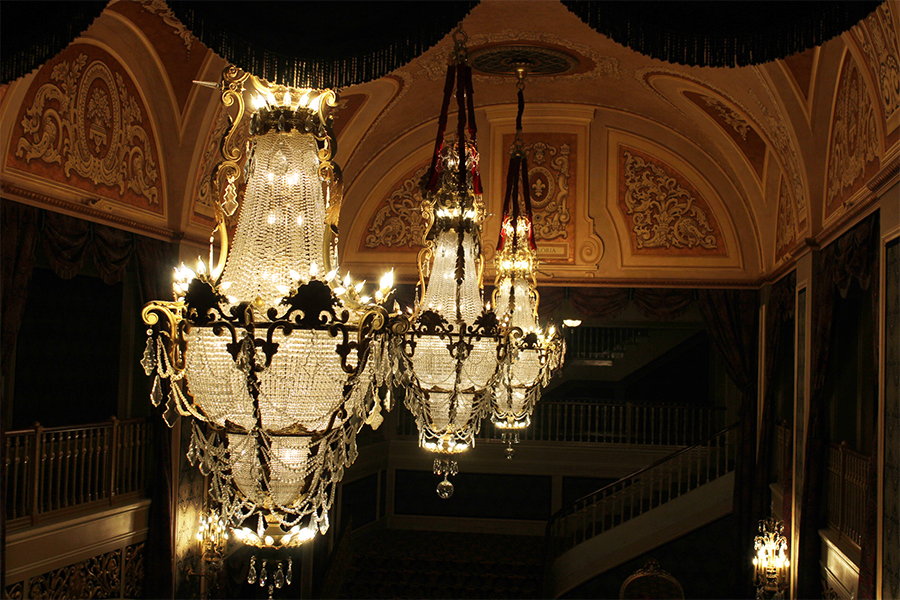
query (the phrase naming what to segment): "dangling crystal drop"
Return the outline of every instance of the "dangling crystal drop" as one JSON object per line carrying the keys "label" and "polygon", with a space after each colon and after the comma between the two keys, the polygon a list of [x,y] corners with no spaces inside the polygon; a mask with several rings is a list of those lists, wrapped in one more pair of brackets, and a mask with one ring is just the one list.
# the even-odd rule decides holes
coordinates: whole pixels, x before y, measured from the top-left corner
{"label": "dangling crystal drop", "polygon": [[444,480],[439,483],[436,489],[437,493],[441,499],[449,499],[453,495],[454,491],[454,487],[452,483],[448,480],[446,474]]}
{"label": "dangling crystal drop", "polygon": [[274,584],[276,588],[281,589],[284,585],[285,580],[281,562],[277,562],[277,569],[274,576]]}
{"label": "dangling crystal drop", "polygon": [[163,399],[162,387],[159,375],[154,378],[154,382],[152,387],[150,396],[153,406],[159,406]]}
{"label": "dangling crystal drop", "polygon": [[259,583],[260,587],[265,587],[267,579],[267,561],[263,559],[262,563],[262,567],[259,578]]}
{"label": "dangling crystal drop", "polygon": [[196,446],[195,440],[192,438],[187,452],[186,457],[190,465],[196,467],[198,462],[199,456],[199,452]]}
{"label": "dangling crystal drop", "polygon": [[256,556],[251,556],[250,567],[248,571],[247,582],[252,585],[256,582],[257,574],[255,564],[256,560]]}
{"label": "dangling crystal drop", "polygon": [[200,473],[204,476],[208,476],[211,471],[208,457],[203,457],[199,462],[199,469]]}
{"label": "dangling crystal drop", "polygon": [[511,442],[510,442],[505,451],[506,459],[510,460],[514,457],[515,453],[515,449],[513,447]]}
{"label": "dangling crystal drop", "polygon": [[291,585],[292,581],[292,558],[288,558],[287,570],[285,576],[285,580],[287,585]]}
{"label": "dangling crystal drop", "polygon": [[170,399],[167,403],[167,408],[163,414],[163,418],[166,423],[170,428],[174,426],[180,416],[176,408],[174,400]]}
{"label": "dangling crystal drop", "polygon": [[152,336],[152,330],[148,330],[148,337],[143,356],[140,363],[144,369],[146,375],[149,376],[156,370],[156,355],[155,340]]}
{"label": "dangling crystal drop", "polygon": [[269,600],[272,600],[273,596],[274,588],[273,590],[273,585],[270,584],[268,588],[268,596]]}

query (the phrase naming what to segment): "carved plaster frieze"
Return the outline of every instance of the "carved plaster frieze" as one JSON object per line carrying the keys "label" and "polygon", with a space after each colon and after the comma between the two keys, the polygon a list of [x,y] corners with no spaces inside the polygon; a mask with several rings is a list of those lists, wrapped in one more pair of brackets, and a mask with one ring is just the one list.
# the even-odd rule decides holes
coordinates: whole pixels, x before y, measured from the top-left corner
{"label": "carved plaster frieze", "polygon": [[[668,103],[698,127],[703,134],[714,144],[706,130],[693,116],[686,113],[683,108],[654,86],[652,81],[654,75],[664,75],[686,81],[700,88],[696,91],[705,96],[710,92],[724,99],[732,106],[753,126],[748,132],[755,130],[761,132],[761,138],[766,147],[771,149],[786,173],[794,191],[797,213],[801,222],[805,221],[807,197],[800,167],[799,155],[788,133],[784,120],[780,114],[771,112],[766,105],[762,103],[752,89],[748,89],[748,93],[756,103],[759,110],[764,118],[760,121],[753,117],[753,113],[740,102],[720,88],[694,75],[671,68],[654,66],[640,69],[635,72],[635,76],[643,86]],[[763,78],[756,72],[761,84],[767,91],[770,100],[775,106],[774,96]]]}
{"label": "carved plaster frieze", "polygon": [[900,108],[900,42],[893,20],[891,4],[886,2],[880,6],[858,26],[851,30],[860,46],[875,76],[879,89],[886,119],[891,120],[893,116]]}
{"label": "carved plaster frieze", "polygon": [[740,115],[719,100],[709,96],[703,96],[703,100],[709,107],[713,108],[722,120],[729,126],[745,141],[747,141],[747,135],[751,125]]}
{"label": "carved plaster frieze", "polygon": [[635,253],[665,253],[672,249],[699,253],[720,250],[720,241],[708,211],[708,207],[697,191],[669,166],[636,149],[620,146],[619,161],[620,207],[630,224]]}
{"label": "carved plaster frieze", "polygon": [[844,64],[838,84],[838,88],[833,108],[826,178],[825,207],[826,217],[836,210],[840,202],[849,198],[864,182],[867,169],[871,164],[877,164],[877,155],[879,143],[875,106],[856,63],[849,51],[845,56]]}
{"label": "carved plaster frieze", "polygon": [[388,197],[379,204],[367,228],[362,248],[412,249],[422,245],[425,232],[425,222],[422,215],[422,197],[420,182],[430,166],[430,160],[421,165],[395,185],[390,192]]}
{"label": "carved plaster frieze", "polygon": [[[95,49],[89,51],[98,58],[90,59],[88,54],[72,46],[52,63],[48,63],[37,76],[23,106],[11,143],[7,164],[159,213],[163,212],[158,185],[160,178],[157,153],[142,104],[133,90],[133,84],[126,80],[120,67]],[[35,162],[43,166],[36,169],[32,166]]]}
{"label": "carved plaster frieze", "polygon": [[[779,110],[772,111],[756,94],[752,89],[748,89],[748,93],[753,99],[764,118],[760,123],[765,134],[770,141],[770,147],[778,158],[783,170],[792,189],[797,213],[798,223],[806,223],[809,201],[800,164],[800,157],[793,140],[789,133],[783,116]],[[765,89],[771,106],[778,106],[774,94],[758,66],[751,67],[756,74],[759,84]]]}
{"label": "carved plaster frieze", "polygon": [[[592,68],[580,72],[551,76],[541,76],[542,81],[550,83],[575,80],[620,79],[626,72],[617,59],[601,53],[587,46],[548,32],[526,32],[514,30],[505,30],[500,32],[474,35],[468,39],[467,45],[470,49],[489,44],[501,44],[510,43],[519,45],[536,42],[568,49],[592,62]],[[435,81],[442,80],[446,75],[447,59],[450,49],[449,42],[445,50],[439,49],[417,63],[418,69],[416,76]],[[473,77],[476,82],[497,85],[508,85],[508,77],[480,75],[476,72]]]}
{"label": "carved plaster frieze", "polygon": [[779,185],[779,189],[777,214],[775,260],[777,261],[787,254],[788,250],[792,247],[797,238],[795,209],[795,205],[790,195],[790,187],[782,176]]}
{"label": "carved plaster frieze", "polygon": [[191,51],[194,39],[192,33],[178,20],[165,0],[140,0],[143,9],[150,13],[157,15],[162,19],[164,23],[173,29],[173,33],[181,39],[187,51]]}
{"label": "carved plaster frieze", "polygon": [[534,141],[528,144],[528,138],[541,138],[540,134],[526,135],[524,149],[529,162],[528,178],[534,219],[534,233],[537,240],[567,239],[570,234],[568,226],[571,219],[570,205],[570,181],[573,176],[571,164],[575,159],[573,152],[576,141],[576,135],[554,134],[551,139]]}

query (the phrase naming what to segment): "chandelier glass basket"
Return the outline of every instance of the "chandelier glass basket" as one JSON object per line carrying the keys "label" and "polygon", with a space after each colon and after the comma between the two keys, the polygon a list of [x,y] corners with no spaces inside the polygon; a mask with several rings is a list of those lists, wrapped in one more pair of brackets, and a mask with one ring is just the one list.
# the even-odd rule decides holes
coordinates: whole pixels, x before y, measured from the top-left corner
{"label": "chandelier glass basket", "polygon": [[[449,497],[453,489],[446,477],[458,471],[454,456],[472,447],[482,420],[490,411],[490,391],[499,376],[498,366],[506,360],[510,331],[484,302],[482,291],[483,263],[480,231],[484,217],[477,145],[471,70],[466,61],[465,34],[458,29],[454,34],[456,46],[447,71],[443,100],[431,166],[423,179],[423,212],[427,230],[418,259],[421,292],[411,317],[411,325],[404,344],[405,354],[412,369],[406,373],[406,405],[416,418],[420,447],[436,454],[434,472],[445,477],[437,489],[441,497]],[[458,113],[456,135],[445,138],[449,110],[455,84]]]}
{"label": "chandelier glass basket", "polygon": [[538,262],[534,233],[527,159],[522,140],[522,115],[524,108],[523,77],[520,73],[516,141],[512,147],[498,245],[495,260],[496,274],[493,298],[495,309],[510,329],[511,341],[509,348],[510,358],[501,365],[500,376],[493,390],[491,419],[495,426],[504,431],[504,439],[510,443],[507,456],[512,457],[512,443],[518,441],[518,431],[529,426],[535,403],[540,397],[541,390],[561,367],[565,351],[564,339],[552,324],[543,329],[539,324],[538,315],[539,296],[536,277]]}
{"label": "chandelier glass basket", "polygon": [[[378,427],[382,408],[390,410],[392,389],[402,361],[400,342],[409,320],[385,308],[393,286],[388,273],[371,298],[364,295],[364,285],[338,273],[336,237],[341,198],[339,169],[331,160],[334,148],[329,110],[336,105],[334,92],[273,86],[232,66],[223,72],[222,101],[225,107],[236,106],[237,112],[222,145],[223,160],[212,177],[215,191],[224,186],[222,201],[215,206],[217,221],[207,263],[200,259],[196,270],[177,268],[173,300],[148,302],[142,316],[150,329],[143,364],[148,375],[155,375],[151,396],[155,406],[166,400],[165,421],[171,426],[179,415],[193,418],[193,431],[188,459],[210,478],[210,495],[240,542],[256,546],[293,546],[328,529],[328,512],[343,472],[356,458],[355,435],[365,422]],[[256,91],[245,168],[241,169],[242,150],[235,145],[235,132],[245,112],[244,88]],[[237,184],[243,175],[247,183],[231,245],[227,226],[234,221],[238,203]],[[219,237],[220,255],[214,260],[213,240]]]}

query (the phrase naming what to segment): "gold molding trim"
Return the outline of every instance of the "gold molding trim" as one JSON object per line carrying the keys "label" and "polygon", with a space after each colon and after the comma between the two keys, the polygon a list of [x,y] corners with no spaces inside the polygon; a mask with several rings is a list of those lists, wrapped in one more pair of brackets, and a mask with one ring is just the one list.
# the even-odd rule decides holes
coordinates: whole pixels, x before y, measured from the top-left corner
{"label": "gold molding trim", "polygon": [[[208,244],[208,239],[204,237],[189,236],[184,233],[166,228],[151,225],[125,217],[96,209],[88,205],[68,201],[52,196],[26,189],[7,182],[1,182],[0,191],[11,200],[21,199],[30,204],[65,210],[87,216],[99,222],[118,226],[142,234],[167,241],[187,241],[196,242],[204,245]],[[54,212],[62,212],[58,210]]]}

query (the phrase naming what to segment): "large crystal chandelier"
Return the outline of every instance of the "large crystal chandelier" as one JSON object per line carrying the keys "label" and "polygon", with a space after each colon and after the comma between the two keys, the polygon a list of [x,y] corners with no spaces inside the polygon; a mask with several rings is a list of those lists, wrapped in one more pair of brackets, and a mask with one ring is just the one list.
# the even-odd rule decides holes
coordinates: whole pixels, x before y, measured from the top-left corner
{"label": "large crystal chandelier", "polygon": [[[405,349],[413,371],[408,374],[406,405],[416,418],[420,446],[436,454],[434,471],[445,478],[438,486],[438,494],[445,498],[452,494],[453,486],[446,478],[457,472],[456,455],[473,446],[482,419],[490,411],[490,391],[499,373],[498,364],[506,359],[508,333],[495,314],[484,305],[482,294],[483,257],[481,251],[481,229],[484,213],[481,195],[471,70],[467,63],[464,33],[460,29],[453,35],[457,45],[447,72],[444,96],[432,163],[424,179],[424,217],[428,226],[423,248],[418,257],[421,295],[413,312]],[[456,138],[447,144],[444,138],[455,79],[458,110]]]}
{"label": "large crystal chandelier", "polygon": [[[175,301],[154,301],[144,307],[143,318],[150,327],[143,367],[155,377],[151,396],[155,405],[168,400],[164,416],[170,427],[179,415],[192,417],[193,430],[188,459],[210,478],[210,496],[239,541],[253,546],[274,548],[297,545],[328,529],[328,512],[345,468],[356,459],[355,434],[363,422],[379,425],[381,408],[390,409],[390,389],[401,358],[399,340],[409,321],[384,309],[392,283],[384,278],[373,299],[362,296],[363,286],[338,273],[336,235],[340,202],[339,171],[331,160],[333,146],[329,110],[336,105],[334,92],[274,86],[231,66],[223,72],[222,104],[238,108],[222,147],[223,160],[214,176],[214,185],[224,184],[223,201],[216,205],[220,254],[214,262],[212,244],[208,263],[200,259],[196,272],[183,266],[176,270]],[[241,151],[233,141],[245,109],[245,86],[256,92],[245,171],[240,170]],[[228,226],[238,207],[238,182],[243,174],[246,183],[233,242],[229,247]]]}
{"label": "large crystal chandelier", "polygon": [[535,402],[540,398],[541,388],[547,385],[552,375],[561,368],[565,351],[564,340],[553,325],[542,329],[538,320],[539,295],[537,290],[536,273],[538,262],[533,230],[533,220],[527,159],[522,138],[522,117],[524,110],[524,68],[520,67],[518,71],[518,110],[516,122],[516,137],[511,151],[497,253],[495,259],[496,275],[493,299],[495,309],[510,329],[509,359],[501,364],[499,377],[492,391],[492,423],[503,431],[502,438],[507,444],[507,457],[511,459],[514,453],[513,444],[519,442],[519,431],[530,424]]}

